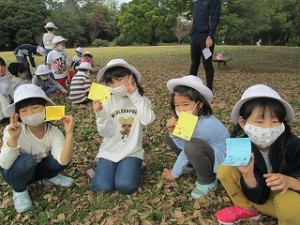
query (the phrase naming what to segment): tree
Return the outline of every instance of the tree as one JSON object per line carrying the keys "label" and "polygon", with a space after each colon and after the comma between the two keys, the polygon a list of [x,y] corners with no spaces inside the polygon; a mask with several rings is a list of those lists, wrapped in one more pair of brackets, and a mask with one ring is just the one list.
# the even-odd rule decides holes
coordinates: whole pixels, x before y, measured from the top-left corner
{"label": "tree", "polygon": [[177,39],[177,43],[179,44],[189,35],[192,25],[192,21],[190,21],[184,18],[179,16],[177,19],[177,21],[176,25],[173,29],[174,35],[175,35]]}
{"label": "tree", "polygon": [[8,0],[4,1],[0,1],[0,21],[1,19],[0,27],[0,48],[13,48],[18,45],[26,43],[33,44],[41,44],[42,40],[41,38],[45,19],[47,18],[48,12],[46,6],[42,1],[36,0]]}
{"label": "tree", "polygon": [[118,17],[118,26],[121,31],[121,37],[126,40],[125,43],[146,43],[150,45],[155,45],[161,40],[166,41],[168,38],[170,41],[170,36],[174,36],[172,33],[172,28],[176,23],[176,16],[170,14],[170,10],[162,5],[159,0],[134,0],[126,4],[122,4],[121,7],[120,13]]}

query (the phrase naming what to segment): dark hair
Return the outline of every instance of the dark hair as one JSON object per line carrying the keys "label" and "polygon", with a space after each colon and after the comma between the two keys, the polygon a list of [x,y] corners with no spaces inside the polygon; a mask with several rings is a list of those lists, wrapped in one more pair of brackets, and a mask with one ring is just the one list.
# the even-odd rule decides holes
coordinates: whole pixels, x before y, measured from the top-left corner
{"label": "dark hair", "polygon": [[27,67],[22,63],[18,63],[14,62],[15,63],[10,63],[7,69],[8,69],[8,70],[12,75],[17,76],[18,76],[18,74],[23,72],[26,71],[27,71]]}
{"label": "dark hair", "polygon": [[113,67],[106,70],[106,71],[101,78],[100,83],[103,83],[107,85],[111,83],[113,78],[119,78],[124,77],[127,75],[132,75],[137,86],[139,94],[142,96],[144,95],[144,91],[143,89],[138,82],[136,75],[130,70],[124,67],[118,66],[117,67]]}
{"label": "dark hair", "polygon": [[171,100],[170,103],[171,109],[176,116],[175,111],[174,97],[175,95],[184,96],[188,97],[189,99],[196,102],[203,103],[203,107],[199,110],[199,112],[198,116],[202,115],[203,116],[208,116],[212,115],[212,110],[210,105],[208,102],[200,92],[190,87],[182,85],[179,85],[175,87],[171,96]]}
{"label": "dark hair", "polygon": [[56,29],[47,27],[46,30],[51,32]]}
{"label": "dark hair", "polygon": [[0,59],[0,66],[5,66],[6,68],[6,62],[5,61],[1,56]]}
{"label": "dark hair", "polygon": [[45,99],[41,98],[28,98],[16,103],[15,108],[15,112],[18,113],[19,113],[20,109],[21,109],[28,106],[33,105],[41,105],[45,106],[47,102]]}
{"label": "dark hair", "polygon": [[[288,140],[292,133],[289,124],[284,120],[286,115],[286,111],[282,103],[275,99],[262,97],[264,98],[258,98],[252,99],[244,103],[241,108],[239,114],[244,120],[247,120],[251,114],[254,108],[259,107],[261,110],[261,115],[263,119],[267,108],[270,112],[272,117],[277,117],[280,122],[284,123],[285,129],[283,133],[278,137],[276,141],[272,144],[269,156],[270,158],[270,154],[273,155],[271,161],[278,161],[273,165],[279,165],[278,168],[272,168],[276,172],[282,172],[287,171],[288,167],[285,157],[288,147]],[[242,129],[239,124],[235,125],[231,136],[234,137],[238,136],[241,133]]]}
{"label": "dark hair", "polygon": [[[254,108],[259,107],[261,110],[261,115],[263,119],[266,109],[270,110],[272,116],[278,118],[280,122],[283,122],[286,115],[286,112],[284,106],[277,100],[271,98],[267,98],[263,97],[261,98],[255,98],[245,102],[240,109],[239,114],[244,120],[247,120],[251,114]],[[242,129],[238,123],[234,128],[232,134],[233,138],[239,135],[240,131],[242,131]]]}

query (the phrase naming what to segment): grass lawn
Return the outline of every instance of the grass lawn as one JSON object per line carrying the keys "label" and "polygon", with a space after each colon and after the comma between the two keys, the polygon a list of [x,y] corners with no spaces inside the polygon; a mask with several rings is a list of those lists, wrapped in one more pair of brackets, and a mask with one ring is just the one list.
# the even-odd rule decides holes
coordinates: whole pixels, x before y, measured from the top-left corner
{"label": "grass lawn", "polygon": [[[31,211],[18,215],[13,208],[12,189],[0,177],[0,218],[1,224],[99,224],[108,225],[117,224],[140,225],[159,224],[163,225],[172,224],[218,224],[214,217],[215,211],[231,204],[227,194],[221,186],[217,191],[212,193],[203,201],[199,202],[192,200],[190,193],[193,188],[196,176],[192,173],[179,178],[176,183],[170,183],[161,177],[162,170],[166,167],[171,168],[175,160],[175,156],[163,142],[163,135],[166,129],[166,119],[170,116],[169,109],[169,94],[166,87],[166,82],[170,79],[188,75],[190,61],[188,44],[180,46],[132,47],[87,48],[83,50],[93,52],[97,69],[102,68],[111,58],[123,58],[140,70],[143,76],[142,82],[146,95],[152,102],[156,117],[156,121],[145,129],[144,142],[146,167],[143,171],[141,185],[138,191],[132,195],[122,195],[118,193],[106,194],[96,194],[91,191],[91,183],[83,172],[83,168],[94,165],[94,160],[101,140],[96,130],[94,114],[91,109],[71,105],[65,95],[56,103],[66,105],[67,114],[73,114],[76,123],[75,128],[74,160],[64,174],[72,176],[75,180],[75,184],[70,188],[66,189],[37,183],[30,186],[29,191],[34,204]],[[296,121],[292,123],[293,131],[300,136],[300,66],[299,62],[300,54],[300,48],[285,47],[229,46],[216,46],[215,54],[222,51],[233,59],[226,66],[218,69],[215,64],[214,98],[211,104],[215,115],[230,129],[231,128],[230,111],[245,89],[251,85],[259,83],[266,84],[276,89],[285,99],[291,103],[296,113]],[[7,64],[15,60],[12,52],[1,52],[0,56],[6,60]],[[275,219],[264,216],[258,224],[277,224]],[[75,52],[73,49],[67,49],[71,60]],[[42,57],[36,57],[37,66],[44,61]],[[204,72],[201,65],[200,72],[200,77],[205,80]],[[0,134],[2,138],[4,125],[0,125]],[[254,224],[244,222],[238,224]],[[95,80],[95,76],[91,78]]]}

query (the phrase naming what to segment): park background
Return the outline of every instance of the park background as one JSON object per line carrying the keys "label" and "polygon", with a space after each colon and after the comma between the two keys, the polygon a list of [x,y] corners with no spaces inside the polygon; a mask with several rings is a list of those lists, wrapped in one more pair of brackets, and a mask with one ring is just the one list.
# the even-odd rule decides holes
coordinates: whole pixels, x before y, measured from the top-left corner
{"label": "park background", "polygon": [[[22,35],[8,37],[10,45],[5,45],[0,54],[8,64],[16,60],[12,50],[14,45],[22,43],[39,43],[37,37],[43,34],[43,27],[46,21],[53,21],[59,26],[67,29],[60,29],[61,34],[70,39],[67,51],[70,59],[75,53],[73,44],[77,41],[71,37],[85,38],[84,51],[92,51],[97,69],[103,68],[111,58],[123,58],[140,70],[142,74],[142,85],[145,90],[145,95],[151,99],[156,116],[154,123],[145,128],[144,143],[146,165],[142,175],[141,185],[137,192],[132,195],[123,195],[116,193],[106,195],[92,193],[91,188],[91,183],[82,171],[89,166],[94,166],[94,159],[98,150],[101,140],[96,130],[94,113],[88,108],[71,105],[67,97],[63,95],[55,102],[59,105],[65,105],[67,114],[72,114],[76,121],[74,136],[75,140],[73,161],[64,174],[74,177],[75,183],[71,188],[65,189],[60,187],[48,186],[38,183],[31,185],[29,190],[33,203],[33,209],[20,215],[14,211],[11,188],[0,177],[0,224],[95,224],[112,225],[117,224],[140,225],[167,225],[171,224],[204,225],[213,225],[218,224],[214,217],[215,211],[232,204],[222,186],[202,201],[194,201],[190,196],[196,177],[194,173],[188,174],[181,177],[174,183],[164,180],[161,175],[163,168],[171,168],[175,160],[175,156],[163,142],[163,135],[166,129],[166,120],[170,116],[169,105],[169,94],[165,84],[169,79],[181,77],[188,74],[190,63],[190,55],[188,40],[178,44],[176,38],[171,43],[164,43],[161,38],[156,46],[148,42],[139,42],[135,40],[128,46],[116,46],[117,41],[113,39],[106,39],[98,33],[96,39],[107,40],[108,47],[93,47],[88,30],[81,34],[72,36],[74,31],[68,28],[72,20],[71,15],[76,16],[66,3],[54,3],[58,8],[57,14],[45,16],[46,20],[39,21],[39,25],[31,25],[22,15],[29,12],[25,9],[20,13],[14,15],[19,16],[19,23],[25,24],[28,29],[38,29],[31,32],[27,31]],[[291,124],[295,133],[300,136],[300,81],[300,47],[290,47],[298,44],[299,34],[292,34],[284,46],[274,46],[279,44],[279,39],[268,46],[255,46],[255,33],[248,34],[250,42],[243,41],[239,37],[237,42],[223,44],[220,38],[214,53],[222,52],[233,59],[224,67],[215,70],[214,98],[211,104],[215,115],[224,123],[227,128],[231,129],[230,111],[245,89],[251,85],[259,83],[269,85],[278,91],[293,107],[296,113],[295,121]],[[19,7],[14,6],[11,12],[2,9],[0,14],[6,12],[6,18],[13,17],[12,12],[32,4],[32,6],[43,1],[7,1],[0,3],[0,4],[18,2]],[[256,225],[277,225],[276,219],[264,216]],[[134,0],[126,4],[117,7],[118,13],[124,7],[138,7],[129,4],[147,2],[138,0]],[[21,28],[17,27],[17,23],[12,21],[4,26],[5,22],[1,23],[0,27],[8,28],[16,24],[14,35],[19,32]],[[34,10],[34,15],[26,14],[31,22],[44,13]],[[27,34],[34,34],[25,42],[17,42],[18,38],[25,38]],[[234,4],[255,2],[243,0],[239,1],[225,1]],[[237,28],[235,35],[240,35],[245,31],[241,28]],[[44,59],[36,56],[37,65],[42,64]],[[198,76],[205,79],[202,65]],[[0,124],[0,136],[2,137],[5,125]],[[89,1],[89,4],[103,4],[99,1]],[[93,15],[92,10],[97,7],[93,5],[87,15]],[[241,222],[237,224],[249,225],[254,223]],[[87,30],[87,25],[78,25]],[[61,20],[62,14],[69,16]],[[95,82],[95,74],[90,78]],[[80,7],[85,7],[81,0]],[[285,1],[297,3],[299,8],[299,3],[295,1]],[[55,123],[61,127],[61,122]],[[175,1],[160,1],[164,2],[177,2]],[[63,10],[70,10],[68,14]],[[246,4],[243,9],[247,11]],[[135,35],[135,29],[131,34]],[[272,1],[278,3],[283,1]]]}
{"label": "park background", "polygon": [[[192,19],[193,0],[133,0],[127,3],[123,3],[116,0],[0,0],[0,49],[12,50],[20,44],[42,44],[42,36],[45,31],[44,26],[49,21],[54,22],[59,29],[57,33],[68,39],[67,47],[105,46],[124,45],[156,45],[170,43],[188,43]],[[221,43],[229,45],[254,45],[260,38],[263,45],[285,45],[300,46],[300,0],[267,0],[263,1],[251,0],[221,0],[221,16],[216,35],[216,43]]]}

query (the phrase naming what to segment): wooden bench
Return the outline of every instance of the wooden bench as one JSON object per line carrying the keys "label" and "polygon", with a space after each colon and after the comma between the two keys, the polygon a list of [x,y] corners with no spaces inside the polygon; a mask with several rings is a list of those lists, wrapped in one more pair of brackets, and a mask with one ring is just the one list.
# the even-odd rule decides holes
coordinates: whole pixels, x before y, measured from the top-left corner
{"label": "wooden bench", "polygon": [[222,59],[218,59],[214,58],[213,61],[213,62],[217,62],[218,63],[217,68],[219,69],[223,63],[223,66],[227,66],[227,62],[231,60],[232,58],[228,56],[223,56]]}

